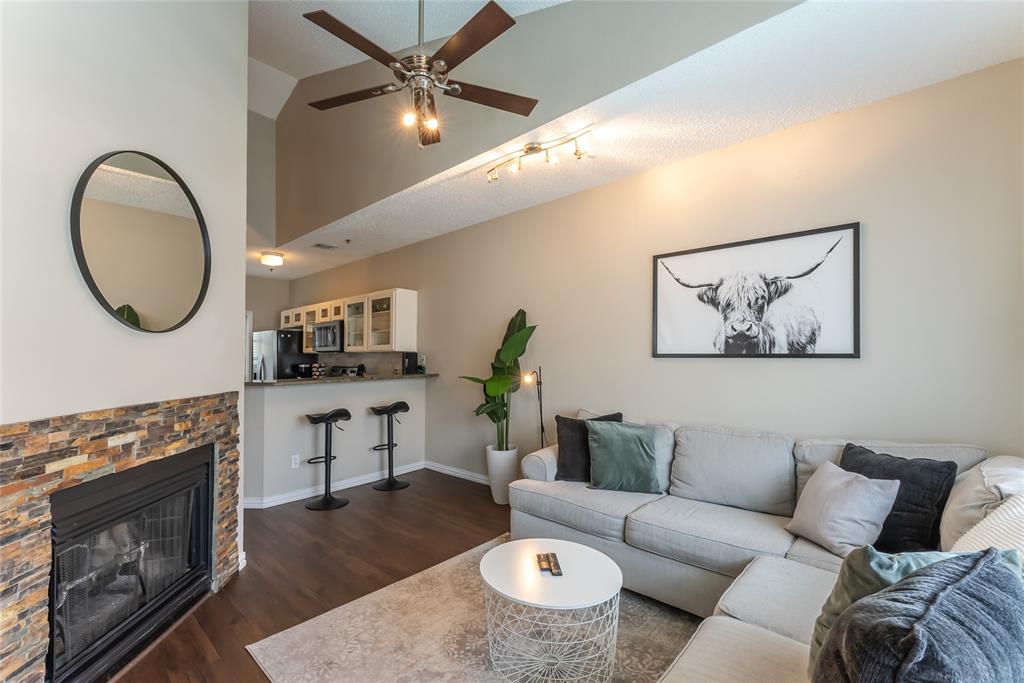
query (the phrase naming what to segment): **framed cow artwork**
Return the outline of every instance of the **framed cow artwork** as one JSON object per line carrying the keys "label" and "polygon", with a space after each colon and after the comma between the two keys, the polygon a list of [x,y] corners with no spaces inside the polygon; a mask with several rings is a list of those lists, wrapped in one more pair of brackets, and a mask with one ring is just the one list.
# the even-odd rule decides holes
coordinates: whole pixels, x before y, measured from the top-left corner
{"label": "framed cow artwork", "polygon": [[653,257],[653,357],[757,357],[860,358],[859,291],[859,222],[658,255]]}

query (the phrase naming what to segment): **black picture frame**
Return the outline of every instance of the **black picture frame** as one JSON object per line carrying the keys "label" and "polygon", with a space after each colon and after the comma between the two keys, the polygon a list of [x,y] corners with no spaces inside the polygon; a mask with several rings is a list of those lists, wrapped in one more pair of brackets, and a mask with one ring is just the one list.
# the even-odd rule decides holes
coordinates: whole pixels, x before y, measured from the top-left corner
{"label": "black picture frame", "polygon": [[[176,330],[188,323],[200,309],[208,290],[212,267],[212,257],[208,229],[200,207],[193,193],[178,173],[161,159],[148,153],[135,150],[117,150],[100,155],[86,167],[75,188],[70,211],[70,231],[74,254],[80,273],[93,296],[105,311],[118,322],[135,331],[158,334]],[[196,300],[186,315],[174,325],[160,330],[152,330],[132,324],[117,314],[115,308],[105,297],[99,288],[88,266],[81,237],[81,210],[86,188],[94,172],[107,160],[119,154],[135,154],[150,160],[164,169],[183,191],[195,215],[201,235],[204,262],[202,281]]]}
{"label": "black picture frame", "polygon": [[[652,357],[657,358],[808,358],[857,359],[861,358],[860,293],[860,222],[853,222],[844,224],[708,246],[654,255],[652,261],[652,280],[653,284],[652,311]],[[842,231],[852,231],[852,285],[853,299],[852,304],[853,326],[852,353],[755,353],[743,354],[711,353],[674,353],[658,352],[658,296],[659,264],[662,259],[699,253],[804,237]]]}

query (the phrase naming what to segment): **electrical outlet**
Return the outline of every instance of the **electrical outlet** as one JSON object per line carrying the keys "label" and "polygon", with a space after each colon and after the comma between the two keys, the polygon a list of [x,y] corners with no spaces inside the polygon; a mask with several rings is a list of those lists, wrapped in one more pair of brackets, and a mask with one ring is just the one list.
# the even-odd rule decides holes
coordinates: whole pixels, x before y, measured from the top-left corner
{"label": "electrical outlet", "polygon": [[299,468],[300,464],[300,454],[293,454],[291,457],[291,467],[294,469]]}

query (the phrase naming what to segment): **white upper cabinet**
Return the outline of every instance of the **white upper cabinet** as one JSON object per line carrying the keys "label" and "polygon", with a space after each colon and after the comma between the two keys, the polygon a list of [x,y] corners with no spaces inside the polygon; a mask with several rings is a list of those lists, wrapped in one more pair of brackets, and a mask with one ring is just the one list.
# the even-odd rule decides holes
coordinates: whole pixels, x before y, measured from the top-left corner
{"label": "white upper cabinet", "polygon": [[293,309],[287,309],[281,312],[280,317],[280,329],[288,329],[301,328],[303,324],[302,308],[295,308]]}
{"label": "white upper cabinet", "polygon": [[359,352],[367,350],[367,317],[366,313],[368,297],[364,296],[352,297],[344,300],[344,317],[345,323],[344,327],[345,345],[345,352]]}
{"label": "white upper cabinet", "polygon": [[313,342],[314,332],[313,328],[317,321],[318,306],[316,305],[301,307],[302,328],[304,332],[303,337],[303,351],[306,353],[313,353]]}
{"label": "white upper cabinet", "polygon": [[281,329],[300,328],[304,331],[304,352],[313,353],[313,326],[317,323],[340,320],[344,321],[344,348],[346,352],[386,351],[417,352],[417,291],[405,289],[390,289],[363,295],[334,300],[287,310],[281,312]]}
{"label": "white upper cabinet", "polygon": [[321,321],[336,321],[345,319],[345,299],[338,299],[332,301],[327,304],[329,311],[329,317]]}
{"label": "white upper cabinet", "polygon": [[392,289],[368,295],[369,322],[368,329],[368,351],[395,351],[416,352],[417,306],[417,292],[405,289]]}

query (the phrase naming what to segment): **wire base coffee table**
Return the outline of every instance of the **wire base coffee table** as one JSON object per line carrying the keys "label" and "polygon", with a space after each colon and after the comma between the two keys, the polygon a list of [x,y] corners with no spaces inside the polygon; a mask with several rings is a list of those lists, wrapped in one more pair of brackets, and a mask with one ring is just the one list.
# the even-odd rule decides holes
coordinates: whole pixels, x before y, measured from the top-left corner
{"label": "wire base coffee table", "polygon": [[[613,674],[618,626],[619,593],[622,585],[621,571],[611,559],[594,549],[575,543],[552,539],[526,539],[503,544],[492,549],[482,559],[480,568],[484,583],[488,638],[492,667],[503,679],[518,683],[606,682]],[[536,553],[556,552],[563,576],[552,576],[538,572]]]}

